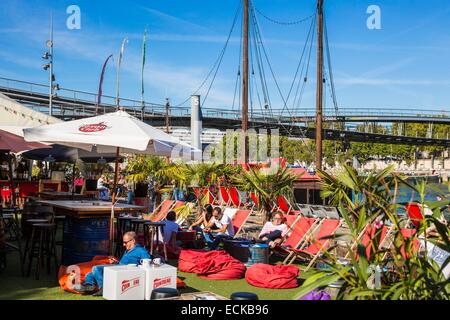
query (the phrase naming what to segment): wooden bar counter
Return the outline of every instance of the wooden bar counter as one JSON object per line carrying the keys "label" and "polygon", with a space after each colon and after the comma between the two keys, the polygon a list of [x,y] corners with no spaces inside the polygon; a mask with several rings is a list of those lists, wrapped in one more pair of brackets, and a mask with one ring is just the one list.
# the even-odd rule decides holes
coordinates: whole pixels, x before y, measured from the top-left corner
{"label": "wooden bar counter", "polygon": [[[93,257],[98,255],[103,256],[110,254],[110,243],[109,239],[111,208],[112,204],[111,202],[95,200],[38,200],[44,204],[51,205],[54,209],[55,215],[65,215],[63,235],[62,261],[63,265],[69,265],[92,260]],[[116,217],[122,213],[138,213],[144,210],[143,206],[132,205],[117,203],[114,207],[114,213]]]}

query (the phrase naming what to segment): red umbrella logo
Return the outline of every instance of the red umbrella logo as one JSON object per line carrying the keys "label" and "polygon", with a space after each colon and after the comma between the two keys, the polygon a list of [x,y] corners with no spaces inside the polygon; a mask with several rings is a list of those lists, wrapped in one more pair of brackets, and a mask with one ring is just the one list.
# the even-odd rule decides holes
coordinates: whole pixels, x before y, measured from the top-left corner
{"label": "red umbrella logo", "polygon": [[103,122],[99,122],[101,123],[93,124],[89,124],[79,127],[79,131],[87,133],[97,132],[105,130],[107,128],[108,128],[106,124]]}

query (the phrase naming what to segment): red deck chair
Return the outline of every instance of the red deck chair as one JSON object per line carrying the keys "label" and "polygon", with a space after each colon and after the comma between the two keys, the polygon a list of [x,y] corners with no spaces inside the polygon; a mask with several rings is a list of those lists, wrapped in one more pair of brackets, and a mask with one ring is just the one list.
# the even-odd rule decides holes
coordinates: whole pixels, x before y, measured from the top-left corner
{"label": "red deck chair", "polygon": [[292,248],[290,251],[293,252],[293,256],[288,264],[290,264],[296,260],[296,258],[300,258],[304,260],[310,260],[308,265],[304,271],[309,270],[323,253],[331,244],[331,240],[329,237],[333,235],[342,224],[342,220],[328,219],[323,219],[322,222],[318,228],[318,232],[315,236],[310,234],[300,247],[299,249]]}
{"label": "red deck chair", "polygon": [[220,205],[223,206],[229,206],[231,201],[231,200],[230,196],[228,192],[224,186],[219,186],[219,188],[221,199]]}
{"label": "red deck chair", "polygon": [[420,223],[424,218],[423,214],[422,213],[421,207],[419,204],[415,203],[407,203],[405,207],[407,211],[409,217],[411,221],[415,227],[419,227]]}
{"label": "red deck chair", "polygon": [[[358,243],[362,244],[366,249],[366,254],[367,260],[370,260],[372,249],[371,240],[376,236],[377,230],[372,224],[368,224],[361,233],[357,240],[352,246],[352,251],[355,250]],[[384,243],[385,243],[386,237],[392,231],[392,227],[383,226],[380,236],[379,245],[378,243],[378,248],[382,248]],[[355,257],[357,261],[359,258],[355,252]],[[348,252],[344,258],[348,258],[349,254]]]}
{"label": "red deck chair", "polygon": [[[416,230],[414,229],[409,229],[405,228],[400,231],[405,239],[408,239],[414,237],[412,247],[413,251],[416,253],[418,252],[420,245],[420,243],[416,236],[415,238],[414,236],[416,235]],[[403,258],[405,259],[409,259],[410,257],[410,255],[405,251],[405,247],[404,245],[400,248],[400,252]]]}
{"label": "red deck chair", "polygon": [[245,204],[240,201],[240,197],[238,192],[236,188],[237,187],[232,187],[228,189],[229,194],[231,199],[231,202],[234,206],[239,207],[245,206]]}
{"label": "red deck chair", "polygon": [[252,193],[251,191],[250,196],[253,202],[256,207],[259,207],[259,204],[258,199],[255,193],[253,191]]}
{"label": "red deck chair", "polygon": [[247,210],[241,209],[243,210],[238,210],[235,214],[232,220],[233,227],[235,232],[234,237],[238,237],[236,236],[241,232],[242,228],[247,221],[250,216],[252,212],[252,210]]}
{"label": "red deck chair", "polygon": [[291,206],[283,195],[280,195],[277,199],[277,205],[280,210],[286,214],[293,214],[297,215],[300,214],[300,210],[293,210],[292,204]]}
{"label": "red deck chair", "polygon": [[174,204],[174,201],[172,200],[164,200],[158,207],[151,215],[150,220],[154,222],[158,222],[162,220],[166,217],[167,214],[171,209]]}
{"label": "red deck chair", "polygon": [[321,224],[320,219],[314,218],[310,218],[302,216],[295,216],[291,215],[286,217],[286,223],[289,228],[287,235],[281,245],[275,248],[275,250],[287,256],[283,262],[284,264],[291,258],[293,254],[290,250],[292,248],[299,248],[299,247],[306,236],[313,232]]}

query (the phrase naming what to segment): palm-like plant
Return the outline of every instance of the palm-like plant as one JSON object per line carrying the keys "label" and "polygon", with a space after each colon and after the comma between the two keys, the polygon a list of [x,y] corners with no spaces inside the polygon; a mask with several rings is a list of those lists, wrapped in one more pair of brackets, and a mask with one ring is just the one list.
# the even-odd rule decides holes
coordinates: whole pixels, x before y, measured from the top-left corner
{"label": "palm-like plant", "polygon": [[185,167],[186,181],[189,181],[191,185],[196,186],[200,188],[200,192],[197,200],[199,205],[204,205],[208,203],[208,199],[204,196],[203,190],[210,187],[211,185],[215,185],[219,184],[224,177],[228,177],[238,169],[233,169],[230,165],[226,165],[215,163],[207,163],[203,163],[187,164]]}
{"label": "palm-like plant", "polygon": [[167,163],[165,159],[155,156],[150,156],[136,155],[129,159],[126,171],[128,172],[127,180],[139,183],[145,183],[153,180],[154,184],[153,186],[156,198],[159,198],[162,192],[168,191],[168,189],[164,189],[164,186],[174,181],[178,182],[181,185],[186,182],[186,171],[184,166],[173,163]]}
{"label": "palm-like plant", "polygon": [[292,184],[296,178],[286,169],[280,167],[275,170],[270,168],[252,169],[251,167],[248,171],[243,170],[241,174],[234,179],[234,181],[241,190],[255,193],[258,200],[259,207],[263,214],[265,222],[271,219],[271,214],[273,203],[277,198],[280,195],[292,192]]}
{"label": "palm-like plant", "polygon": [[[426,241],[431,241],[445,251],[450,251],[449,229],[436,219],[444,208],[448,206],[449,200],[434,203],[424,201],[425,187],[424,181],[420,186],[412,186],[400,177],[395,175],[388,170],[378,174],[373,172],[366,177],[357,176],[356,172],[350,168],[345,168],[345,173],[335,177],[319,172],[325,180],[326,190],[323,194],[331,198],[339,208],[348,227],[349,231],[344,234],[336,234],[335,239],[349,238],[356,243],[356,248],[348,244],[345,250],[349,259],[345,264],[337,256],[330,253],[332,249],[325,251],[328,270],[323,271],[313,270],[298,292],[298,298],[314,289],[330,285],[338,280],[342,281],[342,286],[337,295],[337,299],[400,299],[404,300],[421,299],[450,299],[450,285],[442,271],[450,261],[450,257],[440,266],[427,257],[426,246],[424,254],[419,253],[413,242],[418,240],[414,237],[405,237],[401,231],[406,222],[396,214],[402,205],[396,203],[400,183],[420,194],[422,206],[428,205],[434,212],[433,217],[426,217],[420,224],[416,231],[416,235],[423,235]],[[375,219],[391,224],[391,233],[385,246],[380,245],[381,227],[370,240],[371,253],[369,258],[366,254],[366,248],[358,237],[368,223],[372,223]],[[359,192],[362,196],[353,203],[349,201],[345,192],[350,190]],[[439,235],[437,239],[432,240],[427,238],[427,228],[434,225]],[[386,190],[387,186],[393,189]]]}

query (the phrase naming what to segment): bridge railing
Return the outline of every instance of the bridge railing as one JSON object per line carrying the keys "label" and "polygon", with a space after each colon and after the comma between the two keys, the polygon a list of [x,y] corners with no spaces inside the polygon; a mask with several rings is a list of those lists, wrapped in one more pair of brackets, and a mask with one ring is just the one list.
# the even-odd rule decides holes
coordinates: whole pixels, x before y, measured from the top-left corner
{"label": "bridge railing", "polygon": [[[445,109],[437,110],[430,109],[422,110],[411,108],[398,108],[372,109],[340,107],[337,115],[334,108],[326,108],[322,111],[326,120],[334,120],[341,117],[347,118],[352,117],[375,117],[379,116],[404,118],[409,117],[421,117],[450,118],[450,111]],[[78,90],[74,90],[60,87],[54,100],[55,106],[60,105],[66,106],[71,110],[73,114],[82,115],[89,115],[93,113],[97,104],[99,94]],[[273,108],[265,111],[256,110],[249,113],[249,120],[273,123],[285,123],[304,122],[311,121],[315,116],[316,109],[312,107],[299,109],[287,113],[286,109]],[[22,91],[32,95],[41,106],[32,106],[44,112],[48,103],[48,96],[49,86],[41,84],[18,80],[0,77],[0,89],[11,92]],[[222,108],[202,107],[203,117],[237,120],[241,119],[241,110],[231,110],[224,107]],[[166,109],[164,104],[144,102],[145,118],[157,115],[165,115]],[[138,100],[125,98],[120,98],[120,105],[136,115],[141,115],[142,102]],[[109,112],[116,108],[116,98],[108,95],[102,95],[99,110]],[[175,107],[170,106],[169,112],[171,116],[190,116],[190,107],[181,106]],[[69,115],[70,111],[56,108],[53,111]]]}

